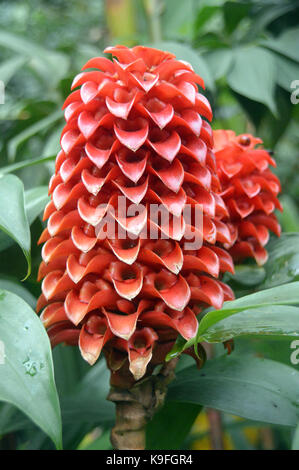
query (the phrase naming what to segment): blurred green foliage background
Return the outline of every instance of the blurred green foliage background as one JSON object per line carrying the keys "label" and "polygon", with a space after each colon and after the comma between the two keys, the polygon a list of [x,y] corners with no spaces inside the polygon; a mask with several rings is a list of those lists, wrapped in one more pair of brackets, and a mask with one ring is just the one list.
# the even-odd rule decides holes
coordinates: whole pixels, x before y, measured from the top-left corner
{"label": "blurred green foliage background", "polygon": [[[62,103],[69,92],[72,79],[90,57],[101,55],[105,46],[120,43],[128,45],[143,44],[165,49],[190,62],[206,82],[206,93],[214,111],[213,128],[232,129],[238,133],[251,132],[262,138],[266,148],[272,151],[277,162],[277,173],[282,180],[284,213],[280,216],[283,232],[299,232],[299,91],[299,31],[299,2],[294,0],[232,1],[216,0],[21,0],[0,0],[0,79],[5,83],[5,103],[0,105],[0,167],[21,163],[26,160],[54,157],[59,148],[59,139],[63,123]],[[293,432],[286,428],[270,427],[224,415],[221,424],[225,448],[242,449],[269,448],[283,449],[290,448]],[[19,413],[5,405],[0,410],[0,434],[10,436],[6,444],[26,448],[49,448],[51,444],[40,431],[27,429]],[[66,448],[109,448],[108,431],[112,417],[107,415],[100,422],[82,423],[66,428],[65,441]],[[55,351],[57,382],[62,395],[69,395],[89,370],[74,351],[59,348]],[[174,448],[212,448],[210,411],[199,417],[189,433],[199,409],[190,409],[189,425]],[[235,342],[239,352],[248,351],[289,364],[289,345],[280,340],[278,349],[270,340],[266,344],[261,340],[243,339]],[[16,245],[6,246],[1,255],[1,274],[0,287],[6,286],[22,276],[26,270]],[[36,280],[36,270],[40,260],[40,249],[34,246],[43,226],[38,217],[32,225],[33,273],[18,293],[32,306],[40,288]],[[27,190],[47,184],[54,167],[53,158],[43,164],[24,168],[17,172]],[[186,414],[186,407],[178,407],[176,413]],[[245,290],[251,289],[255,282],[246,286]],[[102,381],[108,379],[103,372]],[[80,399],[80,386],[76,393]]]}

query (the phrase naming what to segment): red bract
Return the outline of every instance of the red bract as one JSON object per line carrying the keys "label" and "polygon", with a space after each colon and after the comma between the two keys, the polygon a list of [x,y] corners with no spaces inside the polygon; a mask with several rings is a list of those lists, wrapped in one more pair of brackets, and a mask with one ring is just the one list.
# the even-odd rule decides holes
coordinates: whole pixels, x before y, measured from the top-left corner
{"label": "red bract", "polygon": [[221,195],[225,202],[229,211],[230,219],[236,230],[236,241],[230,251],[235,261],[241,261],[248,257],[253,257],[259,265],[266,263],[268,255],[265,247],[269,238],[269,230],[280,236],[280,227],[274,213],[275,209],[283,210],[277,197],[281,189],[279,180],[269,168],[269,165],[276,166],[268,151],[257,145],[262,144],[262,140],[249,134],[236,135],[233,131],[218,130],[213,132],[214,140],[214,149],[216,157],[217,169],[222,187]]}
{"label": "red bract", "polygon": [[[136,381],[163,361],[179,333],[187,340],[195,335],[197,328],[196,314],[205,306],[221,307],[223,301],[233,298],[232,291],[218,279],[222,272],[233,271],[232,258],[221,245],[232,245],[234,232],[223,220],[229,215],[222,199],[218,194],[220,186],[216,171],[211,127],[204,118],[211,120],[212,114],[209,102],[198,91],[197,85],[203,86],[203,82],[188,63],[178,60],[170,53],[144,47],[129,48],[118,46],[105,50],[116,58],[111,61],[103,57],[91,59],[72,83],[74,90],[64,104],[66,122],[61,139],[61,149],[56,160],[56,170],[49,186],[51,201],[44,211],[48,224],[40,239],[43,246],[39,278],[44,278],[38,306],[53,345],[63,342],[79,345],[83,357],[91,364],[95,363],[103,348],[115,382],[128,367]],[[102,237],[105,228],[101,224],[110,211],[117,228],[124,232],[126,236]],[[124,215],[118,205],[118,196],[123,196],[126,210],[133,204],[143,207],[136,213]],[[193,232],[203,239],[202,246],[186,249],[186,244]],[[168,221],[152,209],[153,205],[164,208]],[[197,224],[196,213],[199,209],[203,223]],[[183,213],[188,204],[190,208],[189,218]],[[144,236],[144,229],[157,234]]]}

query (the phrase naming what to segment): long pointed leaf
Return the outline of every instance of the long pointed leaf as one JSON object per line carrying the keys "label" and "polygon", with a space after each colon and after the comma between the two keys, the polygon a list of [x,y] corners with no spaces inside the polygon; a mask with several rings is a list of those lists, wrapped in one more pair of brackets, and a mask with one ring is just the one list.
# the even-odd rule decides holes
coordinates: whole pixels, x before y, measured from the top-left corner
{"label": "long pointed leaf", "polygon": [[0,178],[0,229],[16,241],[22,249],[27,261],[28,266],[27,277],[30,275],[31,269],[31,256],[30,252],[31,244],[31,238],[29,225],[25,210],[24,195],[24,189],[23,184],[20,179],[13,175],[6,175],[1,177]]}
{"label": "long pointed leaf", "polygon": [[233,354],[208,361],[202,370],[198,371],[195,366],[184,369],[178,373],[175,381],[170,384],[168,398],[171,401],[198,404],[220,410],[249,419],[261,422],[290,426],[296,426],[299,416],[299,372],[290,367],[275,361],[253,357],[248,355],[237,356]]}
{"label": "long pointed leaf", "polygon": [[51,437],[57,448],[61,448],[61,422],[59,402],[54,380],[53,366],[50,343],[44,327],[35,313],[21,298],[7,291],[0,290],[0,336],[3,355],[0,365],[0,400],[10,403],[16,406],[22,411],[47,434]]}

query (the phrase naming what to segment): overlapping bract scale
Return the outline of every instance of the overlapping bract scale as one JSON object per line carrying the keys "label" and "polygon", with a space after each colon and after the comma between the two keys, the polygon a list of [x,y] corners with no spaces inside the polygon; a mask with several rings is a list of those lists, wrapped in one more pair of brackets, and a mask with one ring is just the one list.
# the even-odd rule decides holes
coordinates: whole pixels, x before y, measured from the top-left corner
{"label": "overlapping bract scale", "polygon": [[276,166],[275,162],[267,150],[261,147],[262,141],[249,134],[236,135],[233,131],[218,130],[214,133],[214,149],[216,157],[218,173],[222,187],[222,196],[228,208],[230,221],[236,229],[236,242],[230,250],[234,260],[238,262],[248,257],[253,257],[260,266],[267,261],[268,254],[265,248],[269,238],[269,230],[279,236],[280,234],[280,226],[274,213],[275,209],[283,210],[277,196],[281,189],[278,177],[270,170],[269,165]]}
{"label": "overlapping bract scale", "polygon": [[[234,227],[226,223],[228,211],[219,193],[220,185],[216,170],[212,132],[208,121],[212,116],[210,105],[205,97],[198,92],[198,85],[203,86],[202,80],[188,63],[178,60],[170,53],[140,46],[130,49],[122,46],[105,49],[114,57],[112,61],[105,57],[92,58],[74,80],[72,92],[64,103],[66,124],[62,132],[61,149],[56,160],[56,170],[48,188],[51,198],[43,217],[49,221],[39,240],[43,245],[39,278],[42,282],[42,294],[38,301],[38,308],[53,345],[63,342],[79,345],[83,357],[91,364],[95,363],[103,349],[110,369],[115,373],[128,366],[134,380],[138,380],[164,360],[178,334],[189,340],[197,331],[197,314],[206,306],[221,307],[223,301],[233,298],[233,292],[219,280],[225,271],[233,272],[233,261],[223,245],[232,246],[235,237]],[[114,237],[106,234],[108,220],[112,221],[117,229]],[[196,234],[199,245],[191,244]],[[123,208],[119,203],[121,196]]]}

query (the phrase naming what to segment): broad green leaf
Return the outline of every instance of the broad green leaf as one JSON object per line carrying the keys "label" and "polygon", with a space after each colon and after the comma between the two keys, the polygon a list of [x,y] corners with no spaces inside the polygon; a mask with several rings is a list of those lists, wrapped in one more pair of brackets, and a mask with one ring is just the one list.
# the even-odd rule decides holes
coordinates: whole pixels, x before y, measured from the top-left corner
{"label": "broad green leaf", "polygon": [[3,167],[0,168],[0,176],[6,174],[12,173],[19,170],[24,168],[49,162],[55,160],[56,156],[52,155],[53,156],[49,156],[36,159],[31,159],[22,161]]}
{"label": "broad green leaf", "polygon": [[299,336],[299,308],[297,307],[282,305],[273,305],[275,306],[260,307],[256,309],[252,309],[244,310],[231,316],[227,317],[208,328],[204,333],[200,335],[200,340],[210,342],[223,342],[236,337],[244,335],[278,335],[292,337]]}
{"label": "broad green leaf", "polygon": [[299,416],[299,372],[288,366],[269,360],[247,355],[239,355],[233,354],[229,356],[224,356],[208,361],[202,370],[198,371],[195,366],[187,368],[178,373],[175,381],[169,385],[168,401],[199,404],[256,421],[288,426],[296,426]]}
{"label": "broad green leaf", "polygon": [[298,79],[299,73],[299,63],[278,54],[275,54],[275,60],[277,65],[277,69],[279,72],[276,79],[278,84],[288,92],[292,92],[291,85],[294,80]]}
{"label": "broad green leaf", "polygon": [[[25,197],[25,209],[29,225],[31,225],[39,214],[41,213],[49,200],[48,192],[48,188],[45,186],[41,186],[25,191],[24,195]],[[3,232],[0,232],[0,252],[8,248],[13,244],[13,240]]]}
{"label": "broad green leaf", "polygon": [[53,358],[55,373],[56,384],[60,397],[69,396],[75,393],[85,374],[91,370],[90,366],[82,357],[78,347],[66,347],[63,343],[54,348],[53,353]]}
{"label": "broad green leaf", "polygon": [[[295,305],[299,304],[299,282],[295,282],[276,287],[260,291],[240,298],[232,301],[225,302],[222,309],[209,311],[202,319],[199,323],[198,331],[196,336],[187,341],[180,337],[177,340],[172,349],[167,356],[167,360],[177,356],[184,350],[201,342],[208,339],[210,330],[212,341],[219,341],[212,336],[214,331],[218,331],[219,339],[221,336],[221,331],[217,330],[215,326],[222,321],[223,331],[223,337],[232,338],[234,334],[238,335],[255,334],[269,334],[274,335],[281,334],[295,336],[299,333],[298,324],[293,325],[297,314],[297,310],[290,310],[290,321],[284,325],[284,317],[282,313],[287,305]],[[236,330],[234,327],[234,322],[235,314],[243,313],[236,318]],[[258,318],[260,329],[254,327]],[[243,315],[249,323],[242,323]],[[252,314],[253,322],[246,318]],[[230,321],[223,323],[228,317],[231,317]],[[248,331],[244,328],[248,325]],[[271,308],[273,313],[271,318]]]}
{"label": "broad green leaf", "polygon": [[70,423],[63,425],[63,441],[65,450],[76,450],[84,438],[95,429],[94,424],[90,423],[83,423],[80,421],[76,422]]}
{"label": "broad green leaf", "polygon": [[243,3],[230,1],[226,1],[223,7],[223,11],[225,22],[226,29],[230,34],[235,30],[242,19],[246,17],[252,5],[248,2],[249,3]]}
{"label": "broad green leaf", "polygon": [[31,293],[31,292],[26,289],[18,280],[0,273],[0,289],[2,290],[6,290],[13,293],[17,295],[21,298],[27,303],[34,309],[36,305],[36,299]]}
{"label": "broad green leaf", "polygon": [[246,40],[250,42],[260,36],[266,29],[267,25],[268,25],[278,18],[284,15],[293,9],[294,7],[291,3],[278,2],[276,4],[270,0],[269,2],[255,2],[255,7],[252,12],[253,16],[253,20],[251,23],[249,32],[246,36]]}
{"label": "broad green leaf", "polygon": [[208,65],[215,80],[219,79],[226,75],[230,68],[232,62],[233,56],[231,49],[221,48],[223,49],[219,49],[213,50],[208,52],[204,57]]}
{"label": "broad green leaf", "polygon": [[168,353],[166,356],[166,361],[170,361],[173,358],[181,354],[182,352],[190,347],[194,346],[194,348],[196,343],[197,345],[196,336],[187,341],[180,335],[179,335],[176,340],[172,348]]}
{"label": "broad green leaf", "polygon": [[259,285],[264,279],[266,274],[264,268],[259,266],[253,265],[240,265],[235,267],[235,274],[227,273],[226,278],[233,281],[249,287]]}
{"label": "broad green leaf", "polygon": [[0,405],[0,435],[5,435],[17,431],[34,427],[34,425],[23,413],[19,411],[19,409],[9,403],[1,402]]}
{"label": "broad green leaf", "polygon": [[279,199],[283,207],[283,212],[278,214],[278,218],[280,223],[282,227],[283,232],[299,232],[299,211],[295,201],[290,195],[285,194]]}
{"label": "broad green leaf", "polygon": [[11,246],[13,245],[14,241],[8,236],[3,232],[0,231],[0,252],[5,250]]}
{"label": "broad green leaf", "polygon": [[164,406],[147,425],[146,434],[146,448],[152,450],[173,450],[180,449],[194,422],[201,410],[201,406],[196,404],[186,403],[173,403],[167,400]]}
{"label": "broad green leaf", "polygon": [[30,274],[31,270],[31,257],[30,253],[31,243],[31,238],[29,225],[25,210],[24,197],[24,190],[23,185],[20,179],[13,175],[6,175],[1,177],[0,178],[0,229],[16,241],[22,249],[27,261],[28,267],[27,278]]}
{"label": "broad green leaf", "polygon": [[15,160],[16,155],[19,145],[34,135],[38,133],[43,131],[48,130],[49,126],[57,121],[62,118],[61,110],[57,110],[48,116],[40,120],[29,127],[27,127],[20,133],[15,136],[9,141],[8,146],[8,158],[11,162]]}
{"label": "broad green leaf", "polygon": [[183,3],[179,0],[173,0],[170,2],[165,2],[162,16],[161,17],[162,24],[163,36],[170,40],[185,39],[191,39],[193,30],[194,14],[194,7],[193,0],[187,0]]}
{"label": "broad green leaf", "polygon": [[[291,59],[299,62],[299,50],[298,45],[299,27],[295,28],[289,29],[285,31],[277,38],[269,39],[262,41],[262,45]],[[293,77],[293,81],[294,79],[297,77]]]}
{"label": "broad green leaf", "polygon": [[62,414],[64,422],[76,422],[79,420],[82,422],[91,422],[105,424],[111,424],[114,420],[114,405],[106,400],[109,390],[109,373],[105,361],[101,360],[94,366],[90,370],[79,384],[72,395],[64,398],[62,398]]}
{"label": "broad green leaf", "polygon": [[169,41],[161,41],[163,42],[155,43],[153,46],[170,52],[176,55],[178,59],[187,61],[191,64],[197,74],[202,77],[204,81],[207,88],[214,89],[214,81],[212,75],[206,62],[200,54],[190,46],[181,43]]}
{"label": "broad green leaf", "polygon": [[20,68],[25,64],[27,59],[21,56],[16,56],[4,62],[0,63],[0,79],[6,86],[9,81]]}
{"label": "broad green leaf", "polygon": [[[202,34],[210,32],[210,24],[219,24],[218,17],[222,16],[221,2],[214,1],[210,0],[206,1],[202,0],[197,7],[199,7],[195,21],[194,27],[195,33],[202,36]],[[213,32],[213,26],[212,29]]]}
{"label": "broad green leaf", "polygon": [[[261,357],[283,363],[289,366],[291,365],[292,354],[297,355],[296,350],[290,348],[292,344],[298,341],[298,338],[294,338],[287,336],[281,336],[283,335],[275,336],[270,335],[254,336],[246,335],[234,339],[235,349],[236,354],[251,354],[257,357]],[[219,353],[223,355],[223,346],[219,343],[214,343],[214,350],[218,349]]]}
{"label": "broad green leaf", "polygon": [[0,45],[16,52],[27,58],[31,57],[30,65],[46,80],[52,83],[56,82],[66,74],[69,66],[69,58],[64,54],[46,49],[30,41],[23,36],[19,36],[8,31],[2,30],[0,33]]}
{"label": "broad green leaf", "polygon": [[295,431],[292,443],[292,450],[299,450],[299,423],[296,428],[296,431]]}
{"label": "broad green leaf", "polygon": [[[5,91],[5,95],[4,99],[5,103],[5,106],[0,106],[0,121],[14,121],[18,121],[20,116],[20,114],[24,108],[26,104],[24,98],[21,98],[17,100],[15,98],[8,88],[6,88]],[[3,103],[3,96],[1,99],[1,103]],[[14,125],[18,123],[14,122]],[[0,163],[3,164],[3,162]]]}
{"label": "broad green leaf", "polygon": [[[268,246],[269,258],[264,267],[266,272],[266,277],[264,282],[260,288],[267,288],[277,286],[294,281],[299,281],[299,233],[283,233],[279,239],[273,239]],[[280,287],[276,288],[280,290]]]}
{"label": "broad green leaf", "polygon": [[47,139],[43,148],[43,154],[44,156],[48,156],[57,155],[60,149],[61,125],[57,125],[59,126],[53,130]]}
{"label": "broad green leaf", "polygon": [[235,49],[233,53],[234,57],[233,64],[227,78],[229,86],[236,92],[250,99],[265,104],[275,115],[276,109],[274,97],[276,70],[275,60],[272,53],[260,47],[249,46]]}
{"label": "broad green leaf", "polygon": [[200,338],[209,328],[225,318],[245,310],[254,309],[258,309],[269,306],[281,305],[294,305],[299,304],[299,282],[295,282],[254,293],[232,301],[225,302],[222,309],[210,311],[204,316],[200,322],[197,334],[197,338]]}
{"label": "broad green leaf", "polygon": [[48,195],[48,186],[39,186],[25,191],[25,207],[28,220],[30,225],[31,225],[36,218],[43,210],[50,199]]}
{"label": "broad green leaf", "polygon": [[0,368],[0,400],[14,405],[22,411],[50,437],[58,448],[61,448],[61,422],[59,402],[54,379],[53,367],[50,343],[44,327],[35,313],[21,298],[7,291],[0,290],[0,337],[4,355]]}
{"label": "broad green leaf", "polygon": [[[91,370],[89,365],[83,360],[78,347],[71,347],[60,344],[53,351],[53,359],[55,374],[56,387],[61,401],[68,404],[68,399],[77,394],[77,390],[86,372]],[[10,404],[6,403],[0,404],[0,435],[19,430],[26,429],[31,433],[35,428],[35,425],[23,414],[16,408]],[[78,417],[78,411],[81,403],[77,402],[78,409],[76,409],[74,419],[70,420],[70,416],[66,411],[66,418],[63,423],[63,437],[64,449],[75,448],[87,432],[94,428],[95,424],[94,419],[83,424]],[[98,405],[104,408],[105,404],[104,401]],[[83,435],[80,434],[81,427],[83,431]],[[77,439],[77,433],[81,435]],[[40,434],[45,435],[41,431]]]}

